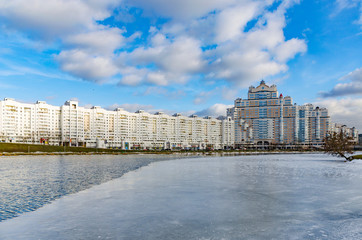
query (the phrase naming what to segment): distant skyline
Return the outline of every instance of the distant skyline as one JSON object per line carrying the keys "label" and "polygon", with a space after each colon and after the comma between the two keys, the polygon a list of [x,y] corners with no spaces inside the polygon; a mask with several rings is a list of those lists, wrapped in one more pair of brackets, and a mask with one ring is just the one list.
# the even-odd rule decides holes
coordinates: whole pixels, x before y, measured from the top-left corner
{"label": "distant skyline", "polygon": [[121,107],[129,111],[141,109],[151,112],[162,111],[168,114],[178,112],[188,115],[192,114],[218,116],[226,114],[225,109],[233,105],[234,99],[238,97],[246,98],[249,85],[257,86],[263,78],[268,85],[276,84],[280,93],[291,96],[298,105],[309,103],[328,108],[333,122],[346,124],[350,127],[355,126],[362,133],[362,0],[300,0],[273,1],[229,0],[67,0],[0,0],[0,98],[9,97],[25,102],[44,100],[53,105],[60,105],[70,99],[77,99],[82,107],[97,105],[110,109]]}

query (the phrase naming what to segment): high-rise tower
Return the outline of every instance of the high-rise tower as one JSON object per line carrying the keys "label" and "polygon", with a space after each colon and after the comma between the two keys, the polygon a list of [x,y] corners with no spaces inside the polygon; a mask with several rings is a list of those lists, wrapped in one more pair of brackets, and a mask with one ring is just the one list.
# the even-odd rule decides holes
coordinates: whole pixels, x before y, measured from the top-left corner
{"label": "high-rise tower", "polygon": [[329,129],[330,120],[327,109],[317,107],[315,108],[310,104],[299,106],[293,103],[292,97],[288,96],[283,97],[283,94],[279,94],[276,85],[267,86],[265,81],[261,81],[258,87],[250,86],[248,93],[248,99],[243,99],[239,98],[235,100],[235,104],[233,108],[228,109],[228,115],[232,117],[235,121],[235,143],[236,147],[252,144],[267,146],[274,144],[320,144]]}

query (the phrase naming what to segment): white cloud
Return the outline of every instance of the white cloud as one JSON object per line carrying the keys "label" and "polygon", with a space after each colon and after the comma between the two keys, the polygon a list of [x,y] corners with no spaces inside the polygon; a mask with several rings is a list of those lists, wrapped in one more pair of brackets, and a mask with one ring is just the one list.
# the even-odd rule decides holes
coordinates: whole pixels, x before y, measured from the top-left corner
{"label": "white cloud", "polygon": [[216,42],[222,42],[226,41],[240,37],[243,32],[243,30],[247,23],[260,13],[261,8],[261,4],[257,2],[246,2],[248,3],[241,4],[237,6],[232,6],[223,10],[217,17],[215,30],[216,36]]}
{"label": "white cloud", "polygon": [[160,72],[151,72],[147,74],[147,80],[148,82],[153,83],[157,85],[163,85],[163,86],[167,85],[168,82],[166,77],[165,74],[164,74]]}
{"label": "white cloud", "polygon": [[[225,80],[236,86],[245,86],[260,79],[288,71],[287,62],[298,54],[306,51],[305,40],[298,39],[286,40],[284,36],[285,16],[286,9],[296,2],[286,0],[281,2],[273,0],[263,1],[241,0],[141,0],[124,1],[120,6],[120,0],[107,0],[103,1],[89,0],[14,0],[0,3],[0,17],[5,20],[7,27],[26,32],[34,36],[60,40],[59,54],[55,56],[62,70],[82,79],[97,82],[109,81],[119,74],[121,78],[118,84],[133,85],[148,84],[166,86],[174,83],[183,84],[194,78],[208,76],[210,81]],[[128,30],[102,25],[101,21],[111,16],[116,8],[129,9],[133,6],[141,8],[146,16],[167,17],[169,21],[156,27],[151,25],[148,39],[132,46],[132,41],[140,38],[142,34],[137,31],[127,38],[122,35]],[[252,20],[257,22],[245,32],[245,26]],[[267,8],[274,3],[278,8],[272,12]]]}
{"label": "white cloud", "polygon": [[141,75],[137,74],[127,74],[129,75],[124,75],[121,80],[119,84],[127,85],[131,86],[135,86],[140,84],[142,82],[143,78]]}
{"label": "white cloud", "polygon": [[[71,49],[62,51],[56,58],[58,61],[62,70],[80,78],[100,83],[108,81],[113,76],[121,72],[115,62],[116,55],[115,55],[114,51],[124,44],[124,38],[120,29],[116,28],[102,28],[98,29],[93,31],[70,35],[64,38],[64,43]],[[139,81],[133,81],[131,82],[135,85],[139,83]],[[130,80],[126,79],[124,81],[130,82]]]}
{"label": "white cloud", "polygon": [[149,14],[153,14],[157,16],[168,17],[178,20],[185,20],[197,18],[201,17],[207,14],[212,11],[216,10],[221,9],[234,3],[238,1],[234,0],[172,0],[174,1],[166,0],[128,0],[127,4],[142,8]]}
{"label": "white cloud", "polygon": [[123,30],[114,27],[112,28],[101,25],[96,21],[103,20],[112,14],[112,8],[116,7],[120,2],[120,0],[107,0],[103,1],[87,0],[49,0],[45,1],[37,0],[13,0],[15,1],[0,2],[0,16],[5,22],[9,28],[13,28],[28,33],[32,38],[41,39],[48,41],[52,39],[56,41],[61,40],[62,45],[59,54],[54,56],[62,70],[82,79],[98,82],[104,82],[120,72],[114,62],[114,51],[124,44],[125,40],[122,35]]}
{"label": "white cloud", "polygon": [[71,1],[67,0],[49,0],[45,1],[41,0],[14,0],[10,1],[0,1],[0,16],[5,17],[9,23],[14,28],[32,32],[36,32],[48,37],[61,37],[62,34],[74,33],[85,28],[92,28],[94,25],[94,21],[102,20],[111,15],[109,8],[116,5],[120,1],[111,0],[99,1],[75,0]]}
{"label": "white cloud", "polygon": [[182,36],[178,38],[173,41],[171,41],[161,34],[156,34],[152,39],[153,46],[146,48],[139,48],[133,51],[130,55],[134,60],[135,64],[142,64],[147,65],[153,62],[160,70],[177,74],[184,74],[193,73],[198,71],[202,68],[203,64],[201,57],[202,53],[199,41],[192,38]]}
{"label": "white cloud", "polygon": [[349,80],[353,82],[361,82],[362,84],[362,67],[360,68],[358,68],[353,71],[349,73],[345,76],[342,77],[341,80]]}
{"label": "white cloud", "polygon": [[359,19],[355,22],[358,24],[362,26],[362,3],[360,6],[360,14]]}
{"label": "white cloud", "polygon": [[[202,61],[202,52],[199,41],[192,38],[182,36],[173,40],[167,39],[165,35],[158,33],[151,38],[152,46],[148,47],[139,47],[129,54],[128,53],[126,58],[130,59],[131,63],[132,64],[150,72],[145,76],[145,81],[158,85],[166,86],[170,83],[183,83],[187,81],[189,75],[191,75],[201,71],[205,63]],[[152,64],[156,66],[156,70],[151,70],[146,67]]]}
{"label": "white cloud", "polygon": [[331,117],[332,122],[338,123],[345,124],[349,127],[356,127],[361,133],[362,129],[362,123],[361,119],[362,113],[362,98],[352,99],[354,98],[347,98],[343,99],[331,99],[320,101],[313,104],[318,106],[327,108]]}
{"label": "white cloud", "polygon": [[[242,29],[235,33],[231,39],[205,54],[210,57],[212,63],[209,69],[209,73],[212,73],[216,78],[225,79],[238,86],[244,87],[257,80],[288,71],[287,62],[297,54],[305,52],[307,47],[304,40],[296,39],[285,40],[283,30],[285,26],[285,14],[287,3],[282,4],[273,12],[266,11],[258,20],[254,27],[247,32],[243,32]],[[259,10],[254,10],[254,17]],[[243,14],[242,9],[239,14]],[[256,6],[254,9],[258,9]]]}
{"label": "white cloud", "polygon": [[236,51],[228,53],[225,53],[221,56],[219,61],[214,62],[211,66],[215,72],[217,78],[226,79],[236,85],[244,87],[250,85],[250,83],[258,79],[264,78],[264,77],[277,74],[281,72],[285,72],[287,69],[286,65],[275,62],[270,59],[270,54],[261,50],[254,50],[250,49],[245,51]]}
{"label": "white cloud", "polygon": [[129,112],[136,112],[138,110],[143,110],[148,112],[153,110],[155,106],[151,105],[133,104],[126,103],[124,104],[114,104],[110,106],[106,107],[108,108],[106,109],[113,110],[117,108],[121,108]]}
{"label": "white cloud", "polygon": [[124,44],[124,38],[120,29],[116,28],[106,28],[104,29],[71,35],[65,38],[64,41],[66,44],[72,46],[70,47],[81,49],[90,53],[95,53],[107,55],[112,54],[118,48]]}
{"label": "white cloud", "polygon": [[344,81],[351,81],[347,83],[338,83],[335,87],[334,85],[333,89],[327,92],[322,92],[319,94],[323,97],[334,97],[338,96],[355,95],[357,94],[362,95],[362,68],[359,68],[355,70],[340,78],[339,80]]}
{"label": "white cloud", "polygon": [[196,112],[195,114],[199,116],[210,116],[215,117],[222,116],[226,116],[226,109],[234,106],[232,105],[228,105],[217,103],[206,109]]}
{"label": "white cloud", "polygon": [[236,99],[237,97],[237,95],[239,91],[237,88],[226,88],[226,87],[222,89],[222,95],[223,99],[228,100],[232,100],[232,101]]}
{"label": "white cloud", "polygon": [[357,19],[353,22],[356,24],[360,24],[362,28],[362,0],[337,0],[335,1],[336,7],[335,12],[332,13],[332,17],[337,15],[341,12],[346,9],[350,9],[352,8],[357,9],[358,7],[359,11],[359,19]]}
{"label": "white cloud", "polygon": [[339,12],[345,9],[352,8],[353,8],[357,7],[360,2],[361,4],[361,0],[336,0],[336,8],[337,12]]}
{"label": "white cloud", "polygon": [[66,51],[62,51],[56,58],[59,63],[60,63],[62,70],[70,73],[73,75],[83,79],[98,82],[102,82],[120,72],[117,67],[110,58],[99,56],[94,56],[88,53],[81,50],[68,50]]}
{"label": "white cloud", "polygon": [[307,47],[304,41],[299,39],[294,38],[280,44],[280,45],[276,47],[275,51],[275,55],[276,59],[280,62],[285,62],[289,60],[299,53],[303,53],[306,52],[307,48]]}

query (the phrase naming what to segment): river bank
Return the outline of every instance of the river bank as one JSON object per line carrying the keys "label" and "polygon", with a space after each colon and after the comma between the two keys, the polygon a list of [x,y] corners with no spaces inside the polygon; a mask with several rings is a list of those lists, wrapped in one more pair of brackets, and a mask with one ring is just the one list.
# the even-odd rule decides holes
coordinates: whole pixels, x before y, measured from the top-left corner
{"label": "river bank", "polygon": [[323,152],[315,151],[266,151],[216,151],[175,151],[140,151],[118,152],[106,152],[101,151],[97,152],[29,152],[31,153],[23,152],[0,152],[0,156],[34,156],[39,155],[43,156],[64,155],[191,155],[189,156],[196,155],[204,155],[208,156],[213,155],[220,156],[224,156],[231,155],[229,156],[244,155],[257,155],[280,154],[301,154],[305,153],[307,154],[316,153],[321,153]]}
{"label": "river bank", "polygon": [[[10,156],[43,155],[47,156],[60,155],[139,155],[143,154],[164,155],[188,155],[192,156],[203,155],[208,156],[212,155],[221,156],[252,155],[281,154],[292,154],[315,153],[323,153],[323,151],[311,150],[290,150],[286,149],[280,150],[191,150],[132,150],[110,149],[101,149],[81,147],[70,147],[58,146],[42,145],[30,144],[8,143],[0,143],[0,156]],[[352,160],[362,159],[362,155],[354,155]]]}
{"label": "river bank", "polygon": [[142,154],[161,155],[215,155],[219,156],[230,155],[247,155],[270,154],[278,154],[283,153],[294,154],[301,153],[320,153],[320,151],[303,150],[299,151],[293,150],[228,150],[132,150],[110,149],[101,149],[81,147],[54,146],[46,145],[24,144],[14,143],[0,143],[0,156],[10,156],[33,155],[102,155],[138,155]]}

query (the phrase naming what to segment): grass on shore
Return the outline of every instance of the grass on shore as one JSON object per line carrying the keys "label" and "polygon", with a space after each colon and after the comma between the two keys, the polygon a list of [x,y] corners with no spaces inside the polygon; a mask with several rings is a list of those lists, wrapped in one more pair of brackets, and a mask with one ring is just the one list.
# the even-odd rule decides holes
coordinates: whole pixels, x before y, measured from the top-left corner
{"label": "grass on shore", "polygon": [[358,159],[362,159],[362,155],[354,155],[353,157],[352,155],[352,160]]}
{"label": "grass on shore", "polygon": [[114,149],[98,149],[94,148],[76,147],[53,146],[49,145],[24,144],[16,143],[0,143],[0,153],[26,153],[43,152],[47,153],[56,152],[81,153],[96,152],[117,153],[121,153],[125,152],[124,150]]}
{"label": "grass on shore", "polygon": [[[35,144],[9,143],[0,143],[0,155],[19,155],[38,154],[42,155],[43,154],[49,155],[58,154],[132,154],[143,153],[148,154],[146,153],[155,154],[170,154],[176,151],[164,150],[131,150],[95,148],[60,146],[45,145]],[[205,150],[192,151],[195,152],[205,152]],[[180,152],[188,152],[184,150],[179,151]]]}

